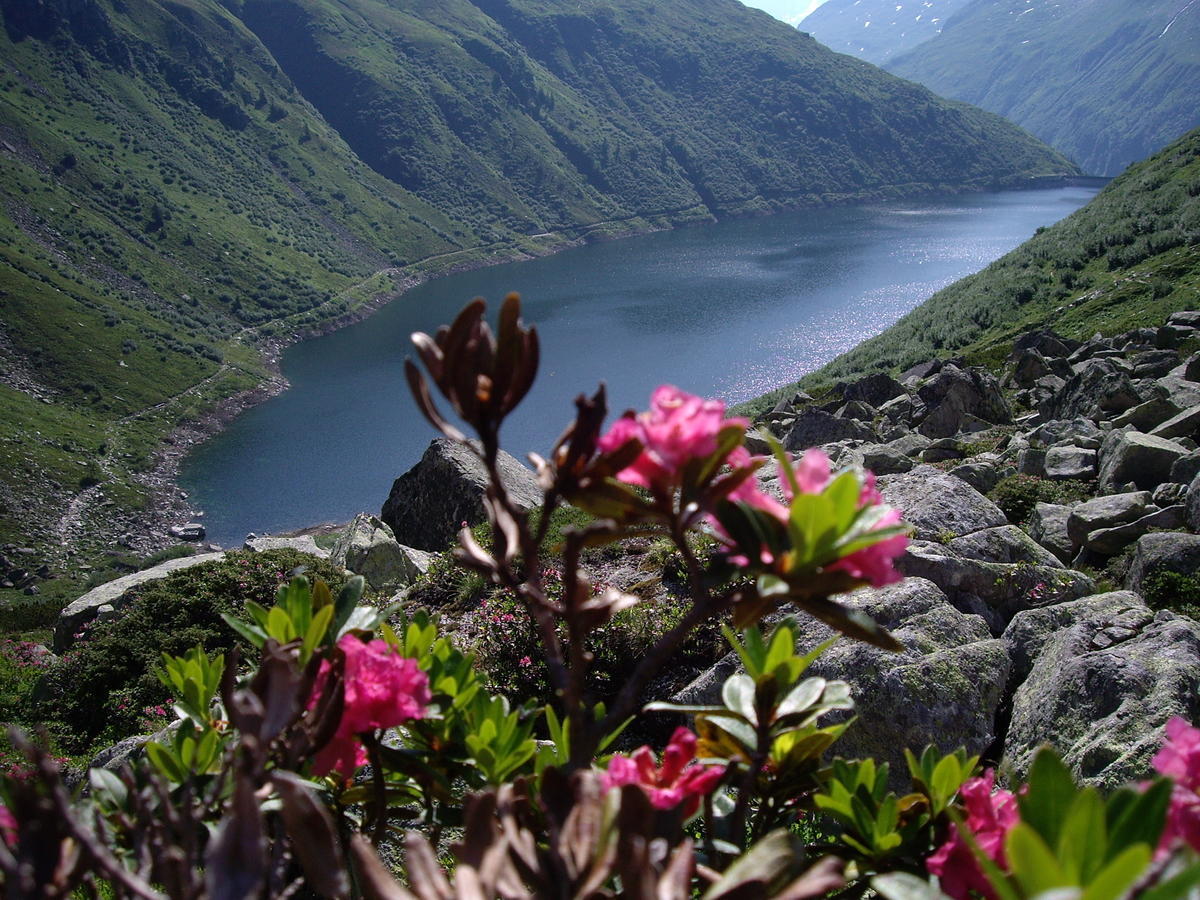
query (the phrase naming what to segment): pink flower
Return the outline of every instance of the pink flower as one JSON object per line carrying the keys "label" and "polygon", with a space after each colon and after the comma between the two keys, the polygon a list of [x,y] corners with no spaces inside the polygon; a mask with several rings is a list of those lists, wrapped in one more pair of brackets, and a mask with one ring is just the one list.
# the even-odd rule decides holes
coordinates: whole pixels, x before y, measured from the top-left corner
{"label": "pink flower", "polygon": [[[413,659],[403,657],[385,641],[377,639],[365,643],[352,635],[345,635],[337,642],[345,657],[343,714],[333,740],[317,754],[313,770],[319,775],[336,770],[347,776],[365,762],[365,754],[356,737],[359,733],[393,727],[411,719],[421,718],[431,698],[427,676]],[[330,663],[323,661],[308,707],[314,706],[324,690]]]}
{"label": "pink flower", "polygon": [[528,667],[532,665],[532,661],[530,656],[526,655],[521,658],[518,662],[519,667]]}
{"label": "pink flower", "polygon": [[16,819],[12,812],[5,805],[0,805],[0,837],[9,848],[15,847],[18,835],[18,824]]}
{"label": "pink flower", "polygon": [[1166,724],[1166,742],[1153,759],[1152,764],[1156,771],[1174,780],[1179,786],[1195,793],[1200,789],[1200,729],[1194,727],[1181,717],[1175,716]]}
{"label": "pink flower", "polygon": [[677,473],[691,460],[708,456],[717,450],[717,435],[724,426],[735,425],[744,429],[750,423],[742,418],[725,419],[725,404],[717,400],[706,400],[669,385],[662,385],[653,392],[650,410],[637,415],[627,414],[613,423],[608,432],[599,439],[598,446],[602,452],[612,452],[634,439],[642,444],[642,452],[635,461],[617,475],[620,480],[641,487],[667,489],[674,485]]}
{"label": "pink flower", "polygon": [[618,754],[612,757],[603,779],[605,790],[635,783],[645,792],[655,809],[666,810],[681,806],[681,811],[685,820],[695,814],[702,798],[714,789],[725,772],[722,766],[703,766],[694,762],[697,742],[696,736],[686,728],[680,726],[674,732],[664,752],[661,767],[656,766],[653,751],[647,746],[642,746],[629,757]]}
{"label": "pink flower", "polygon": [[1181,841],[1200,852],[1200,738],[1200,730],[1192,726],[1183,718],[1175,716],[1166,725],[1166,742],[1153,759],[1152,764],[1156,771],[1175,781],[1165,824],[1156,855],[1160,858],[1166,855]]}
{"label": "pink flower", "polygon": [[[827,567],[830,571],[845,571],[853,577],[865,581],[875,587],[879,587],[900,581],[904,578],[894,567],[895,559],[904,553],[908,542],[908,535],[901,534],[883,540],[848,555]],[[901,513],[893,508],[881,518],[876,528],[889,527],[901,523]]]}
{"label": "pink flower", "polygon": [[[1005,790],[994,790],[994,772],[989,768],[982,776],[968,780],[961,789],[961,796],[966,815],[965,823],[982,851],[1002,869],[1008,868],[1004,853],[1004,839],[1020,818],[1015,795]],[[996,896],[970,848],[953,824],[947,841],[926,860],[927,871],[939,877],[942,891],[956,900],[966,900],[972,890],[993,900]]]}

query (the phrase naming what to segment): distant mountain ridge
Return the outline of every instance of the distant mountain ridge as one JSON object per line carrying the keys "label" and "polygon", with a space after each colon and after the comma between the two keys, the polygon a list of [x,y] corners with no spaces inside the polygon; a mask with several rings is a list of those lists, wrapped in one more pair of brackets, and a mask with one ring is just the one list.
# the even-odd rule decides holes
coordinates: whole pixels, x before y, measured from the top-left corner
{"label": "distant mountain ridge", "polygon": [[828,0],[799,23],[797,27],[837,52],[849,54],[881,66],[891,59],[916,47],[940,33],[947,19],[967,4],[970,0]]}
{"label": "distant mountain ridge", "polygon": [[1019,183],[1027,177],[1074,171],[1070,162],[1003,120],[833,53],[785,25],[734,0],[586,0],[568,5],[528,0],[387,2],[377,0],[0,0],[0,540],[71,545],[79,535],[101,535],[108,548],[124,516],[166,486],[142,478],[165,433],[223,399],[272,377],[262,350],[361,313],[419,279],[451,268],[543,253],[590,235],[618,234],[792,206]]}
{"label": "distant mountain ridge", "polygon": [[1155,152],[1200,123],[1200,3],[1195,0],[1074,0],[972,0],[950,18],[938,36],[887,63],[888,70],[926,85],[940,94],[973,103],[1011,119],[1075,160],[1089,174],[1116,175],[1128,165]]}

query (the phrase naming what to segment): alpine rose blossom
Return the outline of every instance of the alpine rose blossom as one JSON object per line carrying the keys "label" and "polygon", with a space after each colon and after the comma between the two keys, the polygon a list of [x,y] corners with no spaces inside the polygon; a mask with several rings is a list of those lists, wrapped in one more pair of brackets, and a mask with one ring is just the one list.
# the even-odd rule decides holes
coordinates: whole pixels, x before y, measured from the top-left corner
{"label": "alpine rose blossom", "polygon": [[1166,741],[1151,763],[1157,772],[1170,778],[1175,782],[1163,832],[1156,855],[1161,859],[1181,841],[1200,853],[1200,729],[1194,727],[1181,717],[1175,716],[1166,725]]}
{"label": "alpine rose blossom", "polygon": [[18,833],[18,824],[12,811],[0,803],[0,838],[10,849],[16,845]]}
{"label": "alpine rose blossom", "polygon": [[[314,773],[321,775],[336,770],[347,777],[366,762],[366,753],[356,735],[364,732],[393,727],[411,719],[421,718],[431,698],[427,675],[419,667],[416,660],[404,657],[384,640],[376,639],[365,643],[349,633],[337,642],[345,657],[343,714],[334,738],[318,753],[314,763]],[[324,690],[331,665],[323,660],[309,705],[314,706]]]}
{"label": "alpine rose blossom", "polygon": [[626,483],[650,489],[667,489],[675,483],[678,471],[690,461],[710,455],[717,449],[717,436],[723,427],[734,425],[744,429],[750,423],[744,418],[725,418],[725,404],[718,400],[703,399],[670,385],[662,385],[653,391],[650,409],[637,415],[628,414],[616,420],[597,443],[602,452],[612,452],[633,439],[639,440],[643,449],[637,459],[618,474],[618,478]]}
{"label": "alpine rose blossom", "polygon": [[[970,779],[960,788],[965,814],[965,823],[981,850],[1003,870],[1008,869],[1003,847],[1006,835],[1020,820],[1016,796],[1007,790],[994,790],[994,770],[988,769],[982,776]],[[957,826],[951,824],[948,840],[925,861],[927,870],[939,878],[942,891],[956,900],[967,900],[972,890],[992,900],[996,900],[996,895],[980,867],[970,847],[959,833]]]}
{"label": "alpine rose blossom", "polygon": [[689,818],[697,812],[702,798],[714,789],[725,772],[722,766],[704,766],[694,762],[697,743],[696,735],[684,727],[679,727],[674,732],[664,752],[661,767],[656,765],[654,754],[648,746],[639,747],[629,758],[617,753],[611,758],[607,772],[602,776],[605,790],[630,784],[640,786],[655,809],[666,810],[680,807],[684,818]]}

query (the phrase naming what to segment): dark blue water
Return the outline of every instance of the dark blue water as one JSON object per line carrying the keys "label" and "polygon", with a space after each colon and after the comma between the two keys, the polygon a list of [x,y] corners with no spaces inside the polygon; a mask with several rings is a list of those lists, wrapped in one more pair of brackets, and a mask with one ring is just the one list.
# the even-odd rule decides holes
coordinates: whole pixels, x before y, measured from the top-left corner
{"label": "dark blue water", "polygon": [[393,481],[416,461],[434,435],[409,399],[401,368],[412,331],[437,329],[474,296],[483,295],[495,306],[510,289],[523,293],[525,319],[540,328],[543,353],[541,375],[524,406],[506,426],[505,448],[517,455],[547,451],[570,417],[574,396],[606,380],[614,410],[644,406],[653,387],[667,381],[689,391],[739,402],[798,378],[891,324],[938,289],[980,268],[1090,200],[1095,189],[1067,188],[964,196],[932,201],[799,212],[676,230],[574,249],[555,256],[446,277],[414,289],[363,323],[288,349],[281,365],[293,388],[248,412],[188,458],[179,481],[204,512],[210,539],[226,545],[241,541],[247,532],[274,532],[379,510]]}

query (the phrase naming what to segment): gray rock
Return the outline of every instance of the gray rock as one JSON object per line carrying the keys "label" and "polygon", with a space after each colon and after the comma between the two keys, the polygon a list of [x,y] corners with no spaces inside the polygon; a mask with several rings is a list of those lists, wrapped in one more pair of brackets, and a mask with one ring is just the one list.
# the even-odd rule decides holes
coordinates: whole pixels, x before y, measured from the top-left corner
{"label": "gray rock", "polygon": [[1167,374],[1179,364],[1179,354],[1172,350],[1150,350],[1134,354],[1130,359],[1133,366],[1133,373],[1135,378],[1151,377],[1156,378]]}
{"label": "gray rock", "polygon": [[920,459],[925,462],[939,462],[962,459],[965,455],[960,442],[954,438],[947,437],[934,440],[920,453]]}
{"label": "gray rock", "polygon": [[889,441],[886,445],[892,449],[911,457],[917,457],[932,441],[928,438],[913,431],[903,436]]}
{"label": "gray rock", "polygon": [[1099,452],[1099,464],[1098,481],[1101,490],[1111,491],[1124,484],[1132,482],[1144,490],[1151,490],[1160,483],[1171,480],[1170,474],[1173,463],[1188,454],[1188,450],[1176,442],[1134,431],[1113,430],[1105,439]]}
{"label": "gray rock", "polygon": [[1173,573],[1186,576],[1194,576],[1200,569],[1200,535],[1184,533],[1150,533],[1138,539],[1126,578],[1125,585],[1128,590],[1144,593],[1147,581],[1157,574]]}
{"label": "gray rock", "polygon": [[889,401],[906,394],[905,388],[895,379],[885,373],[878,373],[869,375],[847,384],[838,385],[837,390],[846,402],[861,401],[877,409]]}
{"label": "gray rock", "polygon": [[1078,447],[1054,446],[1045,451],[1044,470],[1045,477],[1052,480],[1081,479],[1090,479],[1095,476],[1096,470],[1097,450]]}
{"label": "gray rock", "polygon": [[879,414],[876,408],[867,403],[860,401],[852,401],[846,403],[836,410],[835,415],[841,418],[848,418],[869,424],[873,422]]}
{"label": "gray rock", "polygon": [[928,411],[918,426],[920,433],[933,438],[952,436],[960,432],[964,417],[970,415],[989,423],[998,424],[1011,422],[1011,412],[995,377],[980,369],[964,369],[947,364],[935,375],[922,384],[918,390],[918,397],[925,405]]}
{"label": "gray rock", "polygon": [[1042,477],[1045,473],[1046,455],[1048,451],[1030,447],[1017,450],[1016,463],[1016,468],[1019,473],[1038,477]]}
{"label": "gray rock", "polygon": [[1152,502],[1158,507],[1167,507],[1186,503],[1187,489],[1187,484],[1175,482],[1165,482],[1156,487],[1152,493]]}
{"label": "gray rock", "polygon": [[1002,765],[1010,767],[1018,777],[1025,777],[1038,747],[1049,742],[1061,752],[1065,761],[1084,781],[1108,788],[1146,777],[1152,756],[1161,745],[1164,725],[1173,714],[1193,720],[1200,709],[1195,686],[1200,680],[1200,624],[1165,611],[1153,616],[1136,595],[1119,592],[1087,598],[1049,609],[1018,614],[1006,633],[1006,642],[1014,654],[1014,672],[1029,671],[1014,694]]}
{"label": "gray rock", "polygon": [[1101,496],[1077,505],[1071,510],[1067,523],[1067,531],[1072,544],[1077,547],[1081,546],[1089,533],[1102,528],[1107,528],[1133,521],[1144,516],[1151,499],[1151,494],[1145,490],[1125,493]]}
{"label": "gray rock", "polygon": [[1153,529],[1174,529],[1182,527],[1185,521],[1185,506],[1175,505],[1151,513],[1129,523],[1091,532],[1086,537],[1084,545],[1089,551],[1103,555],[1115,555]]}
{"label": "gray rock", "polygon": [[428,568],[428,553],[403,546],[397,542],[391,529],[378,518],[366,513],[360,513],[338,537],[331,552],[331,559],[334,563],[362,576],[371,587],[378,591],[410,584],[421,572],[412,554],[420,554]]}
{"label": "gray rock", "polygon": [[1018,527],[1011,525],[1006,525],[993,528],[983,529],[952,540],[946,545],[954,554],[962,558],[1001,563],[1026,563],[1059,569],[1063,566],[1058,558]]}
{"label": "gray rock", "polygon": [[1066,562],[1073,558],[1078,545],[1071,540],[1068,531],[1068,522],[1073,506],[1051,504],[1038,502],[1029,520],[1028,531],[1030,537],[1061,561]]}
{"label": "gray rock", "polygon": [[1168,324],[1156,329],[1156,346],[1160,348],[1177,348],[1186,340],[1195,334],[1195,329],[1177,325]]}
{"label": "gray rock", "polygon": [[996,464],[988,461],[970,460],[949,470],[949,474],[966,482],[978,492],[985,493],[994,488],[1001,478],[1001,471]]}
{"label": "gray rock", "polygon": [[263,552],[280,549],[288,549],[307,554],[322,559],[329,559],[330,552],[318,546],[311,534],[292,537],[279,537],[273,536],[251,537],[246,539],[243,545],[243,549],[253,552]]}
{"label": "gray rock", "polygon": [[1184,457],[1177,460],[1172,465],[1170,476],[1170,481],[1186,484],[1190,484],[1195,477],[1200,474],[1200,451],[1192,450]]}
{"label": "gray rock", "polygon": [[878,475],[884,475],[902,473],[909,471],[916,465],[912,458],[895,448],[887,444],[865,444],[851,451],[848,456],[852,462]]}
{"label": "gray rock", "polygon": [[132,589],[146,583],[164,578],[175,572],[223,559],[225,552],[215,552],[169,560],[145,570],[127,575],[101,585],[89,591],[71,603],[60,612],[54,631],[53,648],[56,653],[60,653],[72,645],[80,628],[96,618],[100,608],[107,605],[118,611],[127,603]]}
{"label": "gray rock", "polygon": [[[447,439],[440,438],[432,441],[419,463],[394,482],[380,517],[391,529],[399,543],[434,552],[442,551],[453,541],[463,522],[474,525],[487,519],[483,502],[488,482],[485,465],[465,447]],[[542,494],[534,474],[502,450],[497,460],[500,476],[508,495],[519,508],[526,510],[536,507],[542,502]]]}
{"label": "gray rock", "polygon": [[784,445],[789,451],[796,452],[810,448],[848,439],[875,442],[879,439],[877,433],[867,425],[854,419],[840,418],[828,412],[818,409],[809,409],[799,414],[783,441]]}
{"label": "gray rock", "polygon": [[900,424],[908,424],[912,422],[919,408],[923,415],[923,405],[919,406],[909,394],[905,393],[886,402],[878,407],[879,413],[888,421]]}
{"label": "gray rock", "polygon": [[1200,311],[1190,310],[1172,312],[1167,319],[1166,324],[1194,328],[1200,327]]}
{"label": "gray rock", "polygon": [[1161,422],[1150,430],[1150,434],[1154,436],[1168,439],[1187,438],[1195,437],[1200,431],[1200,404],[1184,410]]}
{"label": "gray rock", "polygon": [[897,561],[897,570],[907,576],[925,578],[937,584],[957,608],[981,616],[996,635],[1000,634],[1013,616],[1020,611],[1078,598],[1094,592],[1094,582],[1081,573],[1058,566],[995,563],[958,557],[947,547],[924,541],[914,541]]}
{"label": "gray rock", "polygon": [[1014,343],[1014,354],[1027,349],[1032,349],[1037,351],[1047,358],[1065,358],[1080,346],[1080,342],[1068,338],[1064,338],[1049,330],[1040,330],[1025,333],[1017,337]]}
{"label": "gray rock", "polygon": [[1166,389],[1168,398],[1180,409],[1186,409],[1200,404],[1200,384],[1185,377],[1182,373],[1176,374],[1179,370],[1157,379],[1157,384]]}
{"label": "gray rock", "polygon": [[1090,419],[1078,417],[1073,419],[1061,419],[1045,422],[1037,427],[1027,435],[1029,446],[1045,448],[1061,445],[1069,445],[1099,450],[1104,434]]}
{"label": "gray rock", "polygon": [[145,744],[154,738],[155,734],[145,734],[128,737],[100,751],[88,764],[88,768],[102,768],[116,773],[125,763],[130,763],[142,755]]}
{"label": "gray rock", "polygon": [[1136,392],[1125,366],[1115,359],[1087,359],[1076,366],[1076,374],[1069,379],[1049,405],[1048,411],[1056,418],[1072,418],[1080,416],[1093,419],[1104,418],[1109,414],[1122,412],[1142,402],[1143,398]]}
{"label": "gray rock", "polygon": [[[903,748],[919,750],[931,742],[946,752],[963,745],[978,754],[995,740],[995,718],[1010,667],[1003,643],[993,639],[980,618],[956,610],[936,587],[926,580],[911,579],[881,589],[858,591],[843,598],[846,604],[860,609],[890,630],[905,647],[900,653],[889,653],[859,642],[840,640],[810,667],[809,675],[849,681],[856,704],[856,720],[837,743],[837,753],[851,758],[869,756],[890,763],[897,783],[907,783]],[[673,698],[673,702],[718,702],[720,688],[726,678],[741,669],[736,654],[731,654]],[[835,633],[814,619],[800,617],[801,645],[814,646]]]}
{"label": "gray rock", "polygon": [[1119,429],[1129,424],[1139,431],[1150,432],[1161,424],[1173,418],[1179,413],[1179,409],[1171,400],[1160,397],[1154,397],[1126,411],[1113,420],[1113,425]]}
{"label": "gray rock", "polygon": [[879,487],[887,502],[903,512],[905,521],[914,527],[916,537],[926,540],[936,540],[947,534],[957,537],[982,529],[1008,524],[1005,514],[993,503],[965,482],[927,465],[923,465],[906,474],[887,476],[879,479]]}

